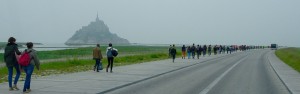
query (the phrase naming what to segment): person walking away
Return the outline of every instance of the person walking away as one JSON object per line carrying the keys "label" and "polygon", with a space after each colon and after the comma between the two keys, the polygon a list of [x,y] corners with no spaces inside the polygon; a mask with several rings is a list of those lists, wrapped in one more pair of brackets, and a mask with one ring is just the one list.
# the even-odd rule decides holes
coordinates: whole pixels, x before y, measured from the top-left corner
{"label": "person walking away", "polygon": [[201,48],[198,44],[196,49],[197,57],[199,60],[199,56],[201,56],[201,52],[200,48]]}
{"label": "person walking away", "polygon": [[98,71],[103,69],[101,61],[103,58],[102,53],[101,55],[100,44],[97,44],[95,48],[93,50],[93,59],[95,60],[94,71],[97,69],[97,72],[100,72]]}
{"label": "person walking away", "polygon": [[230,55],[232,53],[232,49],[233,49],[231,45],[229,49]]}
{"label": "person walking away", "polygon": [[110,67],[110,71],[112,74],[113,70],[112,72],[113,65],[114,57],[112,53],[112,49],[113,50],[119,51],[117,49],[113,48],[111,43],[109,43],[109,47],[107,47],[106,51],[108,62],[107,69],[106,67],[106,72],[108,72],[108,68]]}
{"label": "person walking away", "polygon": [[168,50],[169,50],[169,57],[171,57],[171,52],[172,46],[171,44]]}
{"label": "person walking away", "polygon": [[182,47],[182,59],[185,59],[186,55],[186,48],[184,44]]}
{"label": "person walking away", "polygon": [[[16,39],[12,37],[11,36],[8,40],[8,43],[5,48],[4,55],[4,61],[6,64],[7,69],[8,67],[8,79],[9,87],[9,91],[11,91],[15,89],[15,90],[19,90],[18,86],[17,88],[17,83],[19,79],[20,75],[20,67],[17,60],[16,55],[16,54],[19,55],[22,53],[18,50],[18,45],[14,42],[16,42]],[[15,68],[16,72],[16,76],[15,77],[13,85],[14,84],[12,87],[12,83],[13,68]]]}
{"label": "person walking away", "polygon": [[199,57],[202,55],[203,49],[201,45],[199,47]]}
{"label": "person walking away", "polygon": [[206,54],[207,50],[207,46],[205,44],[203,47],[203,58]]}
{"label": "person walking away", "polygon": [[196,48],[194,44],[193,45],[191,48],[192,57],[194,60],[195,56]]}
{"label": "person walking away", "polygon": [[173,47],[171,49],[171,53],[173,61],[173,64],[176,56],[177,51],[176,53],[176,50],[175,45],[173,43]]}
{"label": "person walking away", "polygon": [[219,54],[223,53],[222,52],[222,48],[223,49],[222,45],[219,45]]}
{"label": "person walking away", "polygon": [[227,55],[230,49],[228,45],[226,49],[227,53]]}
{"label": "person walking away", "polygon": [[29,93],[31,91],[30,87],[31,81],[31,76],[34,70],[34,66],[38,69],[36,70],[40,70],[40,62],[37,56],[37,54],[36,50],[33,49],[33,44],[32,42],[28,42],[27,44],[26,42],[27,49],[25,49],[25,51],[21,54],[25,54],[23,53],[28,52],[30,56],[30,62],[28,66],[21,66],[24,71],[26,74],[26,76],[24,84],[23,92],[25,93]]}
{"label": "person walking away", "polygon": [[215,55],[216,55],[218,51],[217,45],[216,44],[213,48],[214,52],[213,50],[214,54]]}
{"label": "person walking away", "polygon": [[225,44],[222,48],[223,54],[225,54],[225,48],[226,50],[225,46]]}
{"label": "person walking away", "polygon": [[211,51],[212,49],[211,45],[209,45],[208,50],[208,55],[210,56],[211,55]]}
{"label": "person walking away", "polygon": [[192,47],[188,46],[187,51],[188,55],[188,59],[190,59],[191,55],[191,48]]}

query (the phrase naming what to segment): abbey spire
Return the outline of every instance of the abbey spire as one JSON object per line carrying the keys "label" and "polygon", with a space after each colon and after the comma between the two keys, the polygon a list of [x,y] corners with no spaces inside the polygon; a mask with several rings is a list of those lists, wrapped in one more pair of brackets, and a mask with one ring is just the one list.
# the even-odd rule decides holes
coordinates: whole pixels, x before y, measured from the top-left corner
{"label": "abbey spire", "polygon": [[97,11],[97,16],[96,21],[100,21],[99,16],[98,18],[98,13]]}

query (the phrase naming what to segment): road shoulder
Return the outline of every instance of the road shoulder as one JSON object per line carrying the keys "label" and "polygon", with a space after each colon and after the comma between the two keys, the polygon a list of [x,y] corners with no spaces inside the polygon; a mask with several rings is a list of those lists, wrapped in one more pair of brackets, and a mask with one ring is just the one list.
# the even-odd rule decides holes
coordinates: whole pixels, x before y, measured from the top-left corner
{"label": "road shoulder", "polygon": [[271,51],[268,56],[269,61],[274,70],[281,80],[285,85],[289,91],[293,94],[300,94],[300,87],[299,89],[300,85],[300,73],[293,69],[282,61],[275,55],[275,51]]}

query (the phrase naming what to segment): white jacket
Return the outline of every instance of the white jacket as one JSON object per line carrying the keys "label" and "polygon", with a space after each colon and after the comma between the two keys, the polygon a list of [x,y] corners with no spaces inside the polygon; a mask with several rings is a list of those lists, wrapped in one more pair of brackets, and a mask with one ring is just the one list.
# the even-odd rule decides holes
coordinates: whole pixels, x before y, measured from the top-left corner
{"label": "white jacket", "polygon": [[[107,47],[106,52],[107,55],[108,50],[112,48],[113,47]],[[113,48],[113,50],[119,51],[117,49]]]}

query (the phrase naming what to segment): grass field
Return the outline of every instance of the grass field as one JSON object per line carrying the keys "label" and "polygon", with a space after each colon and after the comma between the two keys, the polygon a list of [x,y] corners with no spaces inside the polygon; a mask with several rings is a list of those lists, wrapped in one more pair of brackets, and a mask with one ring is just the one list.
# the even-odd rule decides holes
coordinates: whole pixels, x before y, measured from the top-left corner
{"label": "grass field", "polygon": [[[87,48],[68,49],[61,50],[49,51],[38,51],[38,56],[40,60],[54,59],[65,58],[82,57],[86,56],[90,56],[91,58],[93,48],[89,47],[85,47]],[[119,55],[123,55],[134,54],[141,54],[156,53],[161,52],[159,53],[167,52],[168,47],[152,46],[117,46],[113,48],[117,48],[119,51]],[[101,47],[102,54],[104,55],[106,50],[106,47]],[[0,62],[3,62],[3,53],[0,53]]]}
{"label": "grass field", "polygon": [[[39,71],[35,70],[33,75],[40,76],[45,76],[53,74],[62,74],[92,70],[93,66],[95,63],[95,61],[91,59],[81,59],[75,58],[82,56],[89,55],[92,53],[91,48],[79,48],[77,49],[72,49],[53,51],[40,51],[38,52],[38,56],[42,59],[52,59],[64,57],[68,58],[69,57],[73,57],[66,61],[62,61],[52,62],[41,64],[41,70]],[[168,51],[168,47],[164,47],[136,46],[121,46],[119,47],[114,47],[119,49],[120,56],[116,57],[114,62],[114,66],[121,66],[140,63],[151,61],[167,59],[169,58],[167,53]],[[7,69],[6,67],[2,67],[1,69],[0,67],[0,83],[2,82],[6,82],[7,80]],[[107,66],[107,59],[103,59],[103,66]],[[177,52],[178,50],[177,57],[181,55],[179,48],[178,47]],[[25,75],[26,74],[22,73],[21,79],[24,79]],[[104,56],[104,47],[102,47],[102,53]],[[123,56],[120,54],[135,54],[133,55],[123,55]]]}
{"label": "grass field", "polygon": [[275,52],[277,56],[278,57],[283,61],[294,69],[298,71],[299,73],[300,71],[300,48],[283,48],[285,49],[280,49]]}

